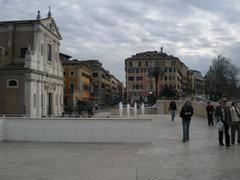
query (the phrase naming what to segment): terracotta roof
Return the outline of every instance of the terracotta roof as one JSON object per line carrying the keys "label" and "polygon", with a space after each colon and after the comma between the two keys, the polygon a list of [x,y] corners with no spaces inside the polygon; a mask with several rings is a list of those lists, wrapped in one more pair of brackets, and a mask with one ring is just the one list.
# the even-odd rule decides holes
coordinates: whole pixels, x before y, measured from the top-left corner
{"label": "terracotta roof", "polygon": [[132,59],[145,58],[173,58],[177,59],[179,58],[172,56],[174,55],[168,55],[167,53],[155,51],[148,51],[144,52],[137,53],[134,55],[132,55],[132,57],[125,59],[128,60]]}

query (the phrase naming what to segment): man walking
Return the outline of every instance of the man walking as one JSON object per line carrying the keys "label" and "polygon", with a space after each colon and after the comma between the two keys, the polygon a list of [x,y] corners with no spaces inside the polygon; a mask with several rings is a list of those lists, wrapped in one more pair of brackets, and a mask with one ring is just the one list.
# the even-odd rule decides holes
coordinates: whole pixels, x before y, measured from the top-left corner
{"label": "man walking", "polygon": [[217,120],[217,122],[221,121],[224,125],[224,129],[223,130],[219,130],[219,145],[223,146],[223,134],[225,134],[225,139],[226,147],[230,147],[230,140],[229,131],[229,127],[231,124],[231,118],[230,111],[229,107],[226,106],[227,100],[226,98],[221,98],[219,101],[219,103],[220,105],[216,107],[214,116]]}
{"label": "man walking", "polygon": [[174,100],[172,100],[169,105],[169,110],[171,114],[172,123],[173,122],[175,118],[175,114],[177,110],[177,108],[176,104]]}
{"label": "man walking", "polygon": [[231,142],[233,146],[235,143],[235,133],[237,130],[237,135],[238,139],[237,140],[238,144],[240,144],[240,112],[237,108],[237,102],[232,102],[232,107],[230,109],[231,117],[232,121],[231,128]]}
{"label": "man walking", "polygon": [[212,104],[211,106],[211,102],[209,101],[208,100],[206,108],[208,120],[208,126],[212,125],[213,126],[214,126],[213,119],[214,108]]}

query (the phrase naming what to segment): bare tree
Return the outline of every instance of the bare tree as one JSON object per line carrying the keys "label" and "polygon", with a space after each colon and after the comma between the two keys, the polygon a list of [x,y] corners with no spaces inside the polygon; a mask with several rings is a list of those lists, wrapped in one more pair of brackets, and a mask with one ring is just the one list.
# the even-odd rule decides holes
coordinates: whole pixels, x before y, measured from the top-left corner
{"label": "bare tree", "polygon": [[238,81],[239,68],[231,64],[230,60],[223,56],[219,55],[217,57],[213,59],[212,64],[209,69],[205,77],[206,79],[206,92],[210,97],[210,99],[215,100],[217,100],[223,96],[233,97],[237,95],[235,91],[238,89],[239,79]]}

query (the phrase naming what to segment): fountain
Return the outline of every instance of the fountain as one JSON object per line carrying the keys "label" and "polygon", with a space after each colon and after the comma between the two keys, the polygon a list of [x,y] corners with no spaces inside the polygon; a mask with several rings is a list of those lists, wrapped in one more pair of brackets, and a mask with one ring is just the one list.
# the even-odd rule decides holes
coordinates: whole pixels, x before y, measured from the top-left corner
{"label": "fountain", "polygon": [[123,105],[121,101],[119,104],[119,114],[121,118],[123,115]]}
{"label": "fountain", "polygon": [[125,105],[123,105],[123,102],[119,102],[118,107],[110,110],[110,115],[117,117],[138,117],[138,115],[144,115],[142,116],[149,114],[162,114],[164,113],[164,109],[161,104],[156,104],[152,106],[146,106],[143,102],[139,104],[139,107],[137,103],[138,102],[133,102],[133,105],[131,105],[131,103]]}
{"label": "fountain", "polygon": [[144,115],[144,103],[142,103],[141,106],[141,114]]}
{"label": "fountain", "polygon": [[129,118],[130,114],[130,106],[131,105],[127,104],[127,115]]}
{"label": "fountain", "polygon": [[135,101],[134,106],[134,115],[137,116],[137,103]]}

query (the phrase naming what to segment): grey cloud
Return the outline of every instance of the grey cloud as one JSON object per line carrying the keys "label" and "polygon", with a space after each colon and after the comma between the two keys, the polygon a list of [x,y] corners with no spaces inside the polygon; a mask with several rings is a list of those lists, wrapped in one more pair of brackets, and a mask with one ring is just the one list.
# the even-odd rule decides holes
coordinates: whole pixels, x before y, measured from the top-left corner
{"label": "grey cloud", "polygon": [[125,0],[121,1],[109,0],[48,0],[37,1],[31,0],[0,0],[1,7],[0,16],[0,20],[35,19],[37,10],[41,10],[42,17],[46,17],[49,4],[52,8],[52,13],[63,37],[61,44],[61,51],[69,54],[75,58],[84,59],[100,59],[105,67],[123,81],[125,80],[124,67],[124,60],[134,54],[141,51],[159,50],[162,45],[165,51],[169,54],[179,57],[189,68],[199,70],[204,74],[211,63],[211,59],[219,53],[228,56],[233,62],[237,64],[238,58],[239,42],[240,36],[237,29],[240,23],[239,17],[240,13],[239,9],[240,3],[234,0],[166,0]]}
{"label": "grey cloud", "polygon": [[221,51],[223,55],[230,59],[232,63],[240,68],[239,64],[240,64],[239,56],[240,42],[240,41],[237,41],[232,44],[228,46],[222,46],[221,49],[218,50]]}

